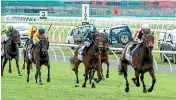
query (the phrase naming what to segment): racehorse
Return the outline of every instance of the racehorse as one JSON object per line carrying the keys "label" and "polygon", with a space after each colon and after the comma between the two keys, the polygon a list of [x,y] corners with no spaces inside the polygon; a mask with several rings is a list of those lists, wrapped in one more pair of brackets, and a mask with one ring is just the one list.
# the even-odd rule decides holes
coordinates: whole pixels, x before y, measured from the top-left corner
{"label": "racehorse", "polygon": [[[19,68],[19,51],[18,46],[19,46],[21,41],[20,40],[20,35],[18,31],[14,29],[13,28],[12,33],[10,38],[4,45],[4,54],[5,54],[2,58],[4,59],[1,59],[1,62],[3,62],[3,66],[2,64],[1,68],[2,66],[1,71],[1,76],[3,76],[3,74],[4,68],[8,60],[9,60],[9,73],[12,73],[11,66],[11,61],[14,57],[16,62],[16,68],[17,66],[19,76],[22,76],[20,71]],[[9,56],[9,57],[7,56],[8,54]],[[2,61],[3,60],[5,61]]]}
{"label": "racehorse", "polygon": [[103,44],[103,46],[100,50],[100,58],[101,62],[102,74],[102,78],[104,78],[103,72],[102,63],[108,64],[107,65],[107,69],[106,78],[109,78],[109,63],[108,56],[108,52],[107,52],[109,48],[108,37],[106,36],[107,35],[102,33],[102,35],[105,40]]}
{"label": "racehorse", "polygon": [[[139,45],[136,49],[133,54],[132,61],[129,60],[127,56],[127,55],[129,51],[129,47],[134,44],[132,43],[130,43],[125,47],[120,60],[120,66],[119,70],[121,74],[124,74],[124,77],[126,81],[126,86],[125,91],[128,92],[129,92],[129,85],[127,77],[127,65],[131,65],[134,68],[135,72],[135,78],[132,78],[133,81],[136,86],[138,87],[140,86],[139,79],[139,75],[141,80],[141,81],[143,85],[143,93],[152,92],[153,89],[156,81],[155,74],[153,66],[153,58],[152,51],[154,43],[154,35],[152,34],[147,34],[149,35],[145,35],[143,39],[144,40],[143,43],[137,45]],[[147,70],[152,78],[152,85],[147,91],[144,81],[144,75]]]}
{"label": "racehorse", "polygon": [[[47,82],[50,82],[50,67],[49,60],[49,56],[48,52],[49,44],[48,38],[43,37],[39,39],[41,40],[40,41],[36,47],[34,47],[31,54],[32,54],[32,59],[29,59],[28,55],[26,52],[26,56],[25,60],[26,58],[27,68],[27,82],[29,82],[29,77],[31,64],[34,63],[36,66],[36,70],[37,68],[35,76],[35,78],[37,84],[38,75],[39,77],[39,85],[43,85],[41,78],[41,73],[40,69],[41,71],[41,66],[43,65],[47,66],[48,70],[48,73]],[[28,47],[27,49],[27,53],[29,49],[30,50]]]}
{"label": "racehorse", "polygon": [[[23,68],[21,69],[25,69],[25,64],[26,60],[25,62],[26,58],[25,60],[26,56],[26,51],[28,47],[32,44],[33,44],[33,40],[31,39],[27,41],[26,41],[25,45],[25,49],[23,49],[24,59],[23,64]],[[31,70],[32,68],[32,63],[31,65]]]}
{"label": "racehorse", "polygon": [[97,82],[101,81],[102,78],[101,73],[100,59],[98,58],[100,57],[99,54],[100,48],[98,47],[102,47],[103,41],[104,43],[103,39],[105,38],[100,37],[100,35],[99,34],[95,34],[93,37],[95,38],[92,40],[95,40],[94,43],[92,43],[90,47],[85,50],[87,51],[83,52],[83,60],[81,61],[77,58],[78,54],[78,50],[81,48],[79,47],[76,49],[75,54],[73,59],[70,59],[71,64],[74,66],[74,69],[76,77],[76,82],[75,87],[79,87],[78,71],[78,69],[79,65],[82,61],[85,67],[85,80],[83,85],[82,86],[82,87],[86,87],[86,82],[88,79],[88,74],[91,82],[91,87],[94,88],[95,88],[94,77],[95,70],[96,72],[97,70],[98,78]]}

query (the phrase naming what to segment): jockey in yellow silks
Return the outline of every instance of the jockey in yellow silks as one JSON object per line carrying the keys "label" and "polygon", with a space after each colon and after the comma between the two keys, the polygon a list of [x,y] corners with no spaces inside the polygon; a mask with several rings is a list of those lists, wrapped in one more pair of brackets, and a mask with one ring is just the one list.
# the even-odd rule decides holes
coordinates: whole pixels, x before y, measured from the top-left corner
{"label": "jockey in yellow silks", "polygon": [[38,27],[34,26],[32,28],[28,30],[28,38],[25,44],[26,47],[27,42],[34,37],[32,36],[37,32],[37,28]]}
{"label": "jockey in yellow silks", "polygon": [[35,45],[36,46],[40,41],[40,37],[47,37],[45,34],[45,29],[43,28],[41,28],[37,31],[39,32],[36,32],[33,36],[32,41],[33,39],[33,43],[30,47],[29,54],[28,52],[29,56],[28,54],[30,60],[32,58],[31,53],[31,51]]}

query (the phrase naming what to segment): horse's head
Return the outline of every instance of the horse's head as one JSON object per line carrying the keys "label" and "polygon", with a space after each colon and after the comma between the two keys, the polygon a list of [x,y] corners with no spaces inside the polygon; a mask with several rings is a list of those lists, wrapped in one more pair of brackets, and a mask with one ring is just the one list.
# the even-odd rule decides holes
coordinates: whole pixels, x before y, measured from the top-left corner
{"label": "horse's head", "polygon": [[19,31],[18,31],[14,29],[13,28],[11,36],[11,40],[15,43],[17,43],[19,46],[21,43],[20,35]]}
{"label": "horse's head", "polygon": [[154,42],[154,34],[147,34],[149,35],[145,35],[144,38],[144,44],[149,50],[153,50]]}
{"label": "horse's head", "polygon": [[103,48],[104,46],[105,40],[103,35],[101,34],[96,34],[95,37],[95,41],[99,48]]}
{"label": "horse's head", "polygon": [[41,46],[41,50],[42,54],[46,55],[49,47],[49,43],[48,38],[44,38],[46,37],[40,39]]}

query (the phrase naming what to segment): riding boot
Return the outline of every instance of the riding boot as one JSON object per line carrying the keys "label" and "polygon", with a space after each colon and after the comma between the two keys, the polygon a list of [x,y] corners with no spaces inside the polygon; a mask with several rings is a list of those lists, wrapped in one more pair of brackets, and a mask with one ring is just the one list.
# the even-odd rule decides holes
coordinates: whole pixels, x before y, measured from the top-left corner
{"label": "riding boot", "polygon": [[28,42],[30,39],[27,39],[25,43],[25,47],[26,47]]}
{"label": "riding boot", "polygon": [[137,44],[133,44],[131,48],[130,49],[130,55],[132,55],[132,51],[136,45]]}
{"label": "riding boot", "polygon": [[85,46],[82,52],[82,55],[86,54],[87,48],[87,46]]}

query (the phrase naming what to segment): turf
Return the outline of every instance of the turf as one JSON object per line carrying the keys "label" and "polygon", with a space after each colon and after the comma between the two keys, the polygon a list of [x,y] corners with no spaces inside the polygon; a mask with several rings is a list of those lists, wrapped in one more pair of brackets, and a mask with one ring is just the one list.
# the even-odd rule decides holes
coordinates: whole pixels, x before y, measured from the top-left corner
{"label": "turf", "polygon": [[[117,69],[110,69],[110,78],[106,79],[101,82],[97,84],[95,89],[91,89],[90,84],[87,84],[87,88],[82,88],[81,86],[83,83],[84,78],[83,75],[83,67],[82,63],[79,69],[80,87],[74,87],[75,81],[75,77],[74,73],[71,69],[70,65],[68,63],[56,62],[51,62],[51,82],[49,83],[46,82],[47,76],[47,68],[43,66],[42,69],[42,76],[43,84],[45,84],[41,86],[35,83],[34,75],[36,70],[37,69],[31,70],[30,78],[30,82],[28,84],[26,81],[26,69],[22,71],[22,63],[20,62],[21,71],[23,76],[17,76],[17,70],[14,65],[14,60],[12,64],[12,69],[13,73],[8,73],[8,68],[6,65],[4,72],[4,76],[0,78],[2,78],[2,100],[130,100],[175,100],[176,96],[176,90],[175,83],[176,85],[175,77],[176,79],[176,74],[166,74],[156,73],[156,77],[157,81],[154,89],[152,93],[148,93],[146,94],[142,93],[142,85],[138,88],[134,85],[130,79],[134,76],[133,72],[129,71],[128,80],[129,78],[130,86],[130,92],[126,94],[124,90],[125,86],[125,81],[123,77],[118,75]],[[148,88],[151,84],[151,79],[148,73],[146,73],[145,76],[145,81]]]}

